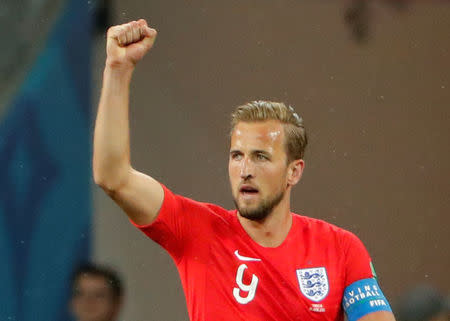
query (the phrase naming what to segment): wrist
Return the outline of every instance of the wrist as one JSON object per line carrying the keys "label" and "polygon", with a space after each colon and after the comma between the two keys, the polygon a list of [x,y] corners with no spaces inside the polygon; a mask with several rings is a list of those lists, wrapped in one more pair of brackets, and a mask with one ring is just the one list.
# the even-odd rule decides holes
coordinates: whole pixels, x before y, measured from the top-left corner
{"label": "wrist", "polygon": [[105,70],[109,70],[116,73],[131,73],[133,72],[135,68],[135,64],[131,62],[124,62],[118,61],[115,59],[107,58],[106,61],[105,66]]}
{"label": "wrist", "polygon": [[124,64],[120,63],[120,64],[108,61],[108,59],[107,59],[104,70],[104,77],[113,78],[118,78],[122,79],[124,78],[130,80],[134,70],[134,65],[130,64]]}

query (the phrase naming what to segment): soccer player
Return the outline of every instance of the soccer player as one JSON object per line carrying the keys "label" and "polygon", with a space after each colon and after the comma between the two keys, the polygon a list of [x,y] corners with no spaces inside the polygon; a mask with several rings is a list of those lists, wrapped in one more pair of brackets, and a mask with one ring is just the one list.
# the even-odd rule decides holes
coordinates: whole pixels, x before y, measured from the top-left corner
{"label": "soccer player", "polygon": [[87,264],[79,267],[74,273],[72,277],[72,282],[71,286],[72,294],[70,302],[70,309],[76,321],[116,321],[119,314],[123,299],[123,290],[121,281],[115,272],[107,268],[91,264]]}
{"label": "soccer player", "polygon": [[265,101],[255,101],[238,107],[232,115],[231,139],[229,157],[229,176],[236,209],[230,211],[213,204],[202,203],[177,195],[156,180],[131,168],[130,159],[128,109],[130,80],[136,64],[152,46],[157,33],[143,19],[110,28],[107,35],[107,55],[102,91],[95,128],[93,165],[94,179],[127,214],[134,225],[167,250],[172,257],[179,272],[187,302],[188,311],[191,321],[222,321],[344,320],[344,311],[350,321],[394,321],[390,307],[377,283],[369,255],[360,240],[351,233],[323,221],[294,214],[290,210],[291,191],[301,178],[304,167],[303,156],[307,141],[302,119],[290,108],[281,103]]}

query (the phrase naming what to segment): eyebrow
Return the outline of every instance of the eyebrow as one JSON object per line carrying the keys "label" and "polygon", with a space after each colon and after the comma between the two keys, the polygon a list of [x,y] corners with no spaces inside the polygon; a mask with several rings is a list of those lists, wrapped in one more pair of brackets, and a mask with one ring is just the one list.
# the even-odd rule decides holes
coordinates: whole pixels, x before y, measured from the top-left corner
{"label": "eyebrow", "polygon": [[[271,153],[267,151],[263,150],[253,150],[249,153],[254,154],[262,153],[261,154],[271,155]],[[229,152],[230,154],[235,153],[242,153],[242,151],[238,149],[233,149]]]}
{"label": "eyebrow", "polygon": [[263,150],[255,150],[251,151],[251,153],[256,154],[261,153],[259,154],[271,155],[271,153],[267,151]]}

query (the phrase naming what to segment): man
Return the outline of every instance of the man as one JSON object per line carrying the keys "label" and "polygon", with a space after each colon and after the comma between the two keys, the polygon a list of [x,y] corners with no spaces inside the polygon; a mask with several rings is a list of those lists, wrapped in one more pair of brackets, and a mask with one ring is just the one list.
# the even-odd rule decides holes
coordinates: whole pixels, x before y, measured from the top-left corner
{"label": "man", "polygon": [[72,295],[70,303],[70,308],[73,315],[77,321],[116,321],[122,304],[123,292],[121,281],[115,272],[106,268],[90,264],[79,267],[74,273],[72,279]]}
{"label": "man", "polygon": [[236,211],[228,211],[216,205],[201,203],[176,195],[154,179],[133,169],[130,164],[128,114],[129,86],[135,65],[153,45],[157,33],[142,20],[110,28],[107,37],[107,57],[102,90],[95,130],[93,167],[95,180],[127,214],[132,222],[147,235],[166,249],[172,257],[179,271],[187,302],[189,316],[192,321],[207,320],[262,320],[343,320],[345,311],[350,321],[394,321],[391,310],[378,285],[371,268],[370,258],[361,242],[352,234],[325,222],[290,213],[290,196],[292,188],[300,180],[304,167],[303,154],[307,142],[302,120],[293,110],[280,103],[257,101],[239,107],[233,114],[229,163],[229,175]]}

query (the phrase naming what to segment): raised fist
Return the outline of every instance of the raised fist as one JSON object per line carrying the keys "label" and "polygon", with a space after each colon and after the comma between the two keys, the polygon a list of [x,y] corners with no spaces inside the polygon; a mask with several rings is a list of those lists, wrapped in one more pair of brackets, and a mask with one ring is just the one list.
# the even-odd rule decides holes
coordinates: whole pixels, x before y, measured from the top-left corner
{"label": "raised fist", "polygon": [[114,26],[109,28],[107,34],[107,64],[116,67],[134,67],[139,60],[141,60],[146,53],[152,46],[155,40],[157,34],[156,30],[148,27],[147,22],[143,19],[130,22],[126,24]]}

